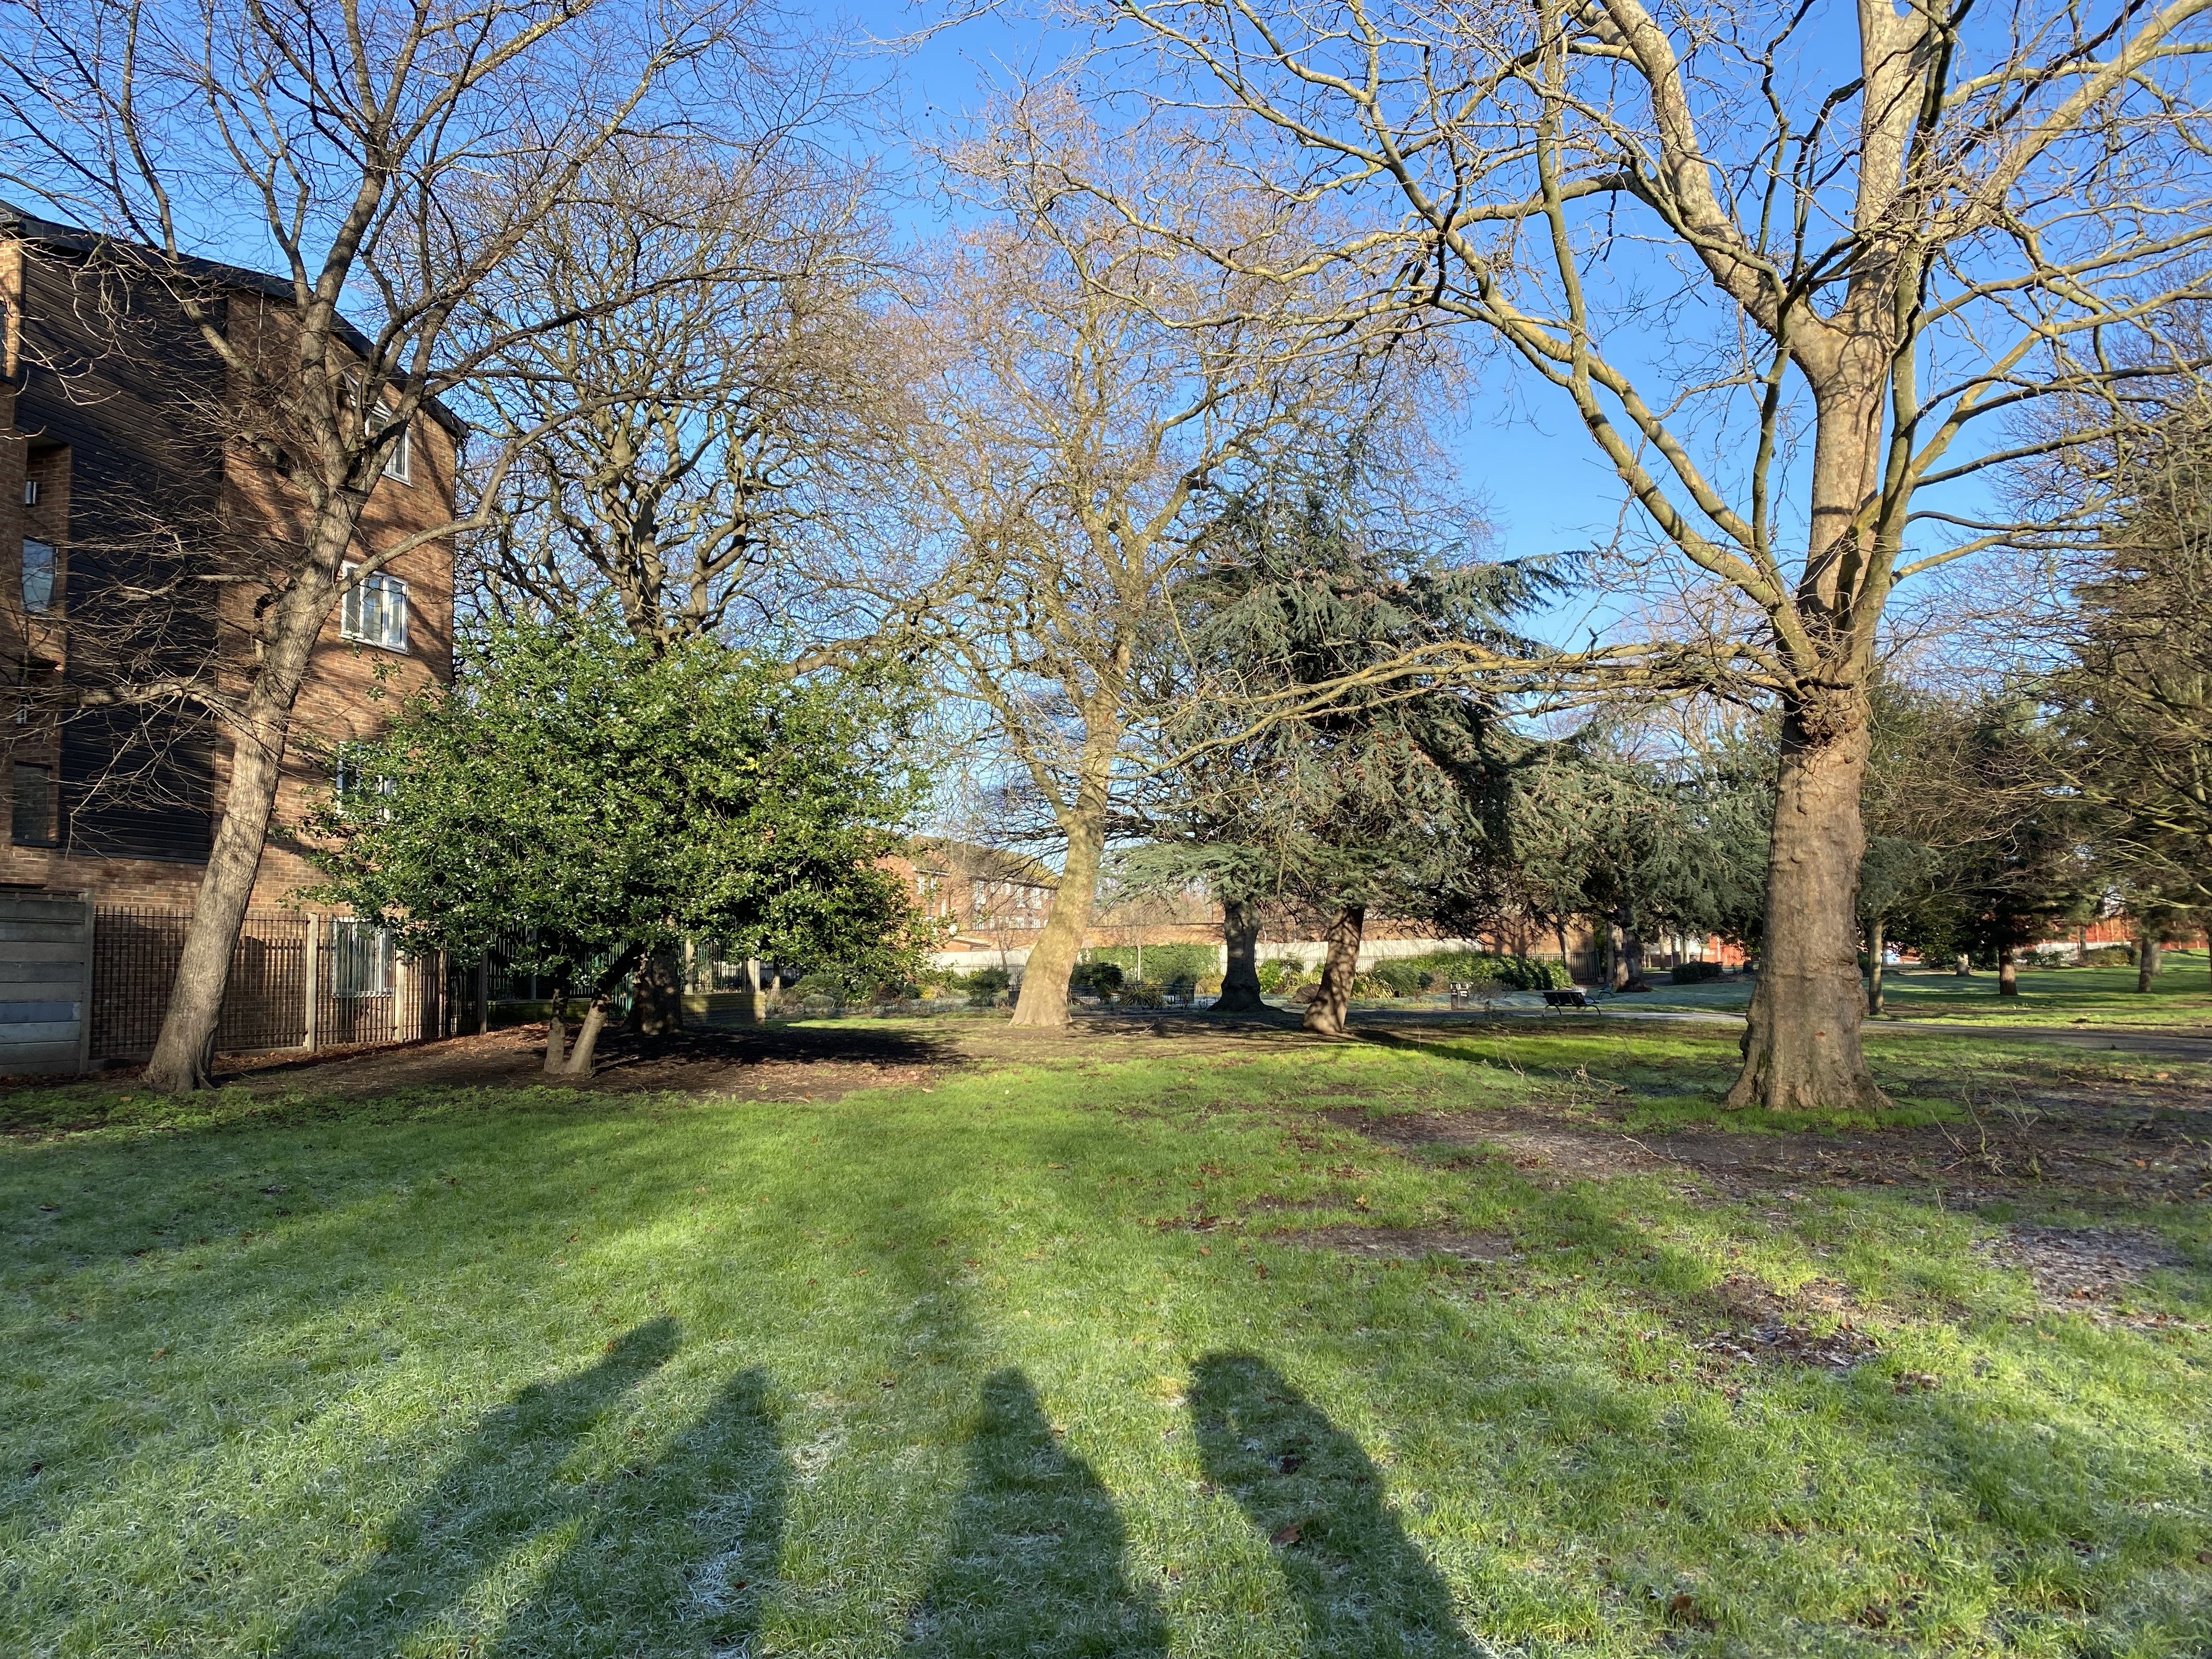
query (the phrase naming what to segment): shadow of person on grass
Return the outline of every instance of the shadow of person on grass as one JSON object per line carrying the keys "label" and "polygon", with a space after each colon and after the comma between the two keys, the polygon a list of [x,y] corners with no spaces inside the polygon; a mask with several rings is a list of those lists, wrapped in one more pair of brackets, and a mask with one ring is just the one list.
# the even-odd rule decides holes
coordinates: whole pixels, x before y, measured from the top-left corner
{"label": "shadow of person on grass", "polygon": [[747,1652],[766,1594],[776,1580],[785,1521],[788,1472],[768,1404],[766,1373],[753,1368],[729,1379],[699,1419],[682,1432],[650,1468],[625,1466],[600,1484],[600,1503],[528,1603],[507,1620],[494,1654],[500,1659],[655,1659],[662,1656]]}
{"label": "shadow of person on grass", "polygon": [[573,1376],[525,1388],[507,1407],[492,1413],[428,1492],[391,1522],[380,1555],[296,1625],[279,1650],[288,1659],[324,1659],[340,1653],[391,1654],[423,1624],[459,1604],[478,1580],[531,1538],[581,1518],[592,1499],[588,1487],[562,1479],[561,1466],[605,1413],[671,1358],[678,1345],[676,1322],[662,1317],[639,1326],[612,1344],[602,1360]]}
{"label": "shadow of person on grass", "polygon": [[1100,1480],[1085,1462],[1062,1449],[1026,1379],[1017,1370],[994,1372],[982,1387],[978,1424],[969,1443],[968,1477],[952,1517],[945,1559],[909,1621],[906,1659],[1164,1659],[1168,1634],[1153,1598],[1128,1582],[1124,1565],[1126,1539],[1121,1519]]}
{"label": "shadow of person on grass", "polygon": [[1450,1594],[1427,1559],[1382,1504],[1382,1479],[1359,1445],[1262,1360],[1245,1353],[1207,1355],[1196,1365],[1190,1397],[1201,1467],[1273,1544],[1279,1565],[1309,1624],[1308,1653],[1316,1656],[1431,1655],[1444,1659],[1475,1659],[1487,1650],[1468,1641],[1453,1616]]}

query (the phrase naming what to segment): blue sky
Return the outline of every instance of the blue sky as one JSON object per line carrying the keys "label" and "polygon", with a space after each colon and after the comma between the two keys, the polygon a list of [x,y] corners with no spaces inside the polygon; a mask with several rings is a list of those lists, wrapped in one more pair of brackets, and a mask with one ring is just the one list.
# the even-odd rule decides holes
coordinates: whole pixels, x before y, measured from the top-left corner
{"label": "blue sky", "polygon": [[[1496,535],[1495,553],[1511,557],[1581,549],[1611,538],[1617,524],[1620,485],[1563,401],[1545,388],[1530,396],[1509,396],[1506,386],[1478,385],[1466,417],[1447,438],[1465,490],[1486,505]],[[928,33],[928,23],[951,9],[889,0],[871,0],[842,12],[836,28],[850,40],[885,43],[873,71],[888,78],[880,106],[878,140],[890,149],[951,130],[981,106],[994,85],[1044,75],[1081,44],[1077,37],[996,11]],[[1572,602],[1540,630],[1563,640],[1579,634],[1593,617],[1601,622],[1605,601],[1594,596]],[[918,200],[904,210],[908,230],[924,234],[942,216]]]}

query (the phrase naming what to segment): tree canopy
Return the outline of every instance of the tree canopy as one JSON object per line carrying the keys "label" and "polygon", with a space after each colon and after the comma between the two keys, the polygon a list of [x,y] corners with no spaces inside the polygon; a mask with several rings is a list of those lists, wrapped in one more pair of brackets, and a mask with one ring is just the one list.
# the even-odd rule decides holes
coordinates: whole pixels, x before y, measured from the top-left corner
{"label": "tree canopy", "polygon": [[[901,883],[879,864],[918,784],[888,747],[903,709],[894,685],[862,674],[793,679],[774,663],[713,641],[648,642],[601,609],[560,621],[496,621],[483,631],[460,684],[410,702],[383,736],[342,755],[339,784],[309,822],[330,896],[392,927],[402,949],[478,961],[496,945],[511,945],[524,966],[592,1004],[569,1070],[588,1071],[592,1041],[623,980],[645,955],[688,939],[713,939],[742,955],[842,964],[890,980],[907,977],[920,937]],[[562,1061],[557,1017],[547,1066]]]}

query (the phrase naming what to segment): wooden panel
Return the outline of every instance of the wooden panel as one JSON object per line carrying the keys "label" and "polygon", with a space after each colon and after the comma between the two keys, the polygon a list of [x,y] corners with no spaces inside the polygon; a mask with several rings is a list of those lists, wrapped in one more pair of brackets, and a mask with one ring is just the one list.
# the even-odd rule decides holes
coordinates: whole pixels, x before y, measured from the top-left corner
{"label": "wooden panel", "polygon": [[22,983],[74,978],[76,953],[44,958],[18,958],[12,949],[0,955],[0,1000],[17,994],[11,988]]}
{"label": "wooden panel", "polygon": [[8,921],[0,920],[0,944],[13,942],[81,942],[85,935],[81,920],[74,923]]}
{"label": "wooden panel", "polygon": [[83,913],[82,901],[74,896],[54,898],[18,896],[0,900],[0,921],[14,922],[62,922],[75,926],[82,926]]}
{"label": "wooden panel", "polygon": [[34,980],[9,977],[0,973],[0,1001],[67,1001],[74,1004],[81,1000],[82,975],[73,964],[46,964],[49,969],[65,974],[66,977],[57,977],[54,971],[49,971],[45,977]]}
{"label": "wooden panel", "polygon": [[21,965],[29,973],[63,972],[67,965],[77,963],[84,954],[82,939],[68,941],[9,941],[0,946],[0,963]]}
{"label": "wooden panel", "polygon": [[68,1072],[76,1071],[79,1042],[74,1028],[66,1040],[18,1042],[0,1042],[0,1074]]}
{"label": "wooden panel", "polygon": [[67,1042],[73,1054],[80,1029],[76,1019],[72,1016],[52,1020],[0,1024],[0,1048],[32,1044]]}

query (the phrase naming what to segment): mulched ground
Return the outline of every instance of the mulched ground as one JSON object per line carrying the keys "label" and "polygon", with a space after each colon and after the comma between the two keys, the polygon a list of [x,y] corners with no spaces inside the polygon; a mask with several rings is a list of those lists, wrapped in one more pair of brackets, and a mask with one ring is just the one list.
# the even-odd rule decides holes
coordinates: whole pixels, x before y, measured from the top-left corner
{"label": "mulched ground", "polygon": [[711,1027],[657,1040],[611,1030],[599,1040],[594,1075],[587,1080],[545,1076],[544,1027],[535,1024],[435,1042],[361,1050],[307,1060],[277,1054],[222,1058],[218,1080],[259,1088],[308,1086],[340,1096],[366,1096],[414,1088],[555,1086],[620,1093],[659,1091],[778,1100],[832,1099],[860,1089],[919,1083],[976,1064],[1021,1060],[1104,1059],[1157,1052],[1170,1041],[1177,1053],[1251,1052],[1255,1047],[1318,1041],[1301,1035],[1291,1019],[1276,1024],[1109,1017],[1076,1022],[1059,1034],[1016,1031],[1001,1018],[938,1019],[925,1028],[857,1017],[830,1024]]}
{"label": "mulched ground", "polygon": [[899,1027],[854,1024],[834,1028],[771,1026],[690,1032],[669,1039],[642,1039],[622,1031],[602,1036],[594,1074],[588,1079],[549,1077],[543,1071],[545,1034],[539,1024],[307,1061],[270,1058],[226,1069],[222,1080],[255,1089],[308,1088],[341,1097],[377,1095],[411,1089],[551,1086],[609,1093],[666,1091],[698,1096],[786,1101],[834,1099],[856,1090],[927,1082],[970,1061],[955,1041]]}

